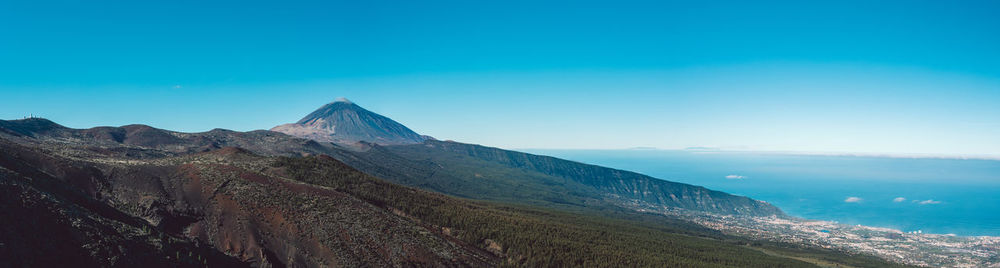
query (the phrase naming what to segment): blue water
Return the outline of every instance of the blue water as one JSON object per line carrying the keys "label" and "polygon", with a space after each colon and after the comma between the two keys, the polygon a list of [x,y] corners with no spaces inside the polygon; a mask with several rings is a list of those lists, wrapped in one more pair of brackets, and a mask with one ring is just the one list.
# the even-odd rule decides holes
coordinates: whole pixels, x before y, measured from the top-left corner
{"label": "blue water", "polygon": [[[894,228],[904,231],[921,230],[926,233],[1000,236],[1000,161],[987,160],[933,159],[917,159],[841,156],[798,156],[794,155],[650,150],[525,150],[533,153],[553,156],[576,161],[633,171],[663,179],[692,184],[770,202],[790,215],[804,218],[836,221],[841,223]],[[846,202],[850,197],[857,197],[856,202]],[[744,177],[740,179],[726,178],[731,175]],[[906,199],[896,203],[898,196]]]}

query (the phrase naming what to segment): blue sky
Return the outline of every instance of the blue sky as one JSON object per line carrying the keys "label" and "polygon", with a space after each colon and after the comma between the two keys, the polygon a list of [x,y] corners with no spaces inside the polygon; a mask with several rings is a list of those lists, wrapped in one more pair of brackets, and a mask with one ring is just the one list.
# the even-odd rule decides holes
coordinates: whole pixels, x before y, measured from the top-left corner
{"label": "blue sky", "polygon": [[1,1],[0,10],[0,118],[13,119],[34,113],[71,127],[140,123],[179,131],[203,131],[218,127],[239,130],[265,129],[296,120],[340,95],[403,123],[417,131],[440,138],[511,148],[600,148],[713,146],[734,149],[800,151],[952,154],[1000,154],[1000,58],[1000,1],[700,1],[680,2],[658,1],[342,1],[292,2],[195,1]]}

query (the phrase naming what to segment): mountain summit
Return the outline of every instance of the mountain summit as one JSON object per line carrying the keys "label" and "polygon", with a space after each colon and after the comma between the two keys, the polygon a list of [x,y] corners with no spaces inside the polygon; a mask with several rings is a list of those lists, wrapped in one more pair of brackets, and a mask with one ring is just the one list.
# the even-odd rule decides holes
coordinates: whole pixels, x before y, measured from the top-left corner
{"label": "mountain summit", "polygon": [[384,145],[414,144],[423,142],[426,138],[418,134],[401,124],[386,117],[367,110],[344,98],[339,98],[334,101],[321,107],[295,123],[276,126],[270,130],[304,138],[325,142],[332,142],[340,144],[353,144],[363,141]]}

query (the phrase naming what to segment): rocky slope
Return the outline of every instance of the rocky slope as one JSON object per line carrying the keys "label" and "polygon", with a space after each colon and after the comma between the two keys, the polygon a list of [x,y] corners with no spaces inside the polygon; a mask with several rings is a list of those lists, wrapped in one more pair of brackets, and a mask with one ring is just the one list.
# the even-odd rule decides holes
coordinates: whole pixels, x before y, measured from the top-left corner
{"label": "rocky slope", "polygon": [[248,265],[210,246],[174,236],[139,218],[122,212],[109,204],[99,201],[101,189],[109,186],[99,178],[100,171],[79,163],[51,157],[0,139],[0,222],[0,267],[206,267],[244,267]]}
{"label": "rocky slope", "polygon": [[[40,266],[76,263],[87,266],[108,266],[127,267],[145,263],[167,266],[198,266],[313,267],[332,266],[337,267],[490,266],[498,261],[495,255],[444,235],[410,219],[346,193],[285,178],[286,170],[273,166],[274,158],[262,157],[243,149],[227,147],[203,153],[187,153],[203,146],[197,143],[178,149],[185,139],[202,140],[203,136],[183,137],[151,128],[135,127],[99,129],[99,133],[120,133],[105,138],[123,142],[156,143],[184,154],[140,146],[98,147],[109,140],[87,136],[95,130],[70,130],[36,118],[12,129],[6,121],[5,132],[19,135],[0,135],[0,183],[3,193],[0,203],[5,219],[0,231],[0,264],[4,266]],[[366,176],[341,163],[335,175],[347,178]],[[66,143],[81,137],[92,137],[92,142]],[[24,138],[42,134],[57,138]],[[40,235],[31,228],[46,227]]]}
{"label": "rocky slope", "polygon": [[345,99],[341,98],[334,102],[325,105],[295,123],[280,125],[270,130],[322,142],[331,142],[341,144],[352,145],[360,141],[364,141],[377,144],[388,145],[420,143],[426,139],[403,125],[381,115],[369,111]]}

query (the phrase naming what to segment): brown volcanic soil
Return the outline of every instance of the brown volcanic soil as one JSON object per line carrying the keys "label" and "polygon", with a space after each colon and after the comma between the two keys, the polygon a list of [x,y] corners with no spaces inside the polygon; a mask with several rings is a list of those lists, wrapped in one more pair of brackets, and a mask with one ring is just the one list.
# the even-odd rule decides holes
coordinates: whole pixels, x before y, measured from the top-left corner
{"label": "brown volcanic soil", "polygon": [[0,267],[138,267],[196,267],[207,266],[238,267],[248,265],[207,245],[196,243],[181,237],[171,236],[139,218],[126,214],[99,200],[107,184],[100,181],[101,173],[80,163],[50,156],[0,139],[0,194],[0,219],[4,220],[0,227]]}
{"label": "brown volcanic soil", "polygon": [[[0,227],[0,266],[54,266],[72,263],[82,266],[136,266],[147,263],[172,267],[176,266],[339,267],[494,266],[500,257],[441,234],[435,227],[427,226],[342,192],[280,177],[285,171],[275,167],[273,158],[258,156],[244,149],[226,148],[190,155],[190,146],[169,150],[173,143],[198,143],[199,137],[162,136],[161,130],[140,126],[72,131],[39,124],[0,135],[0,191],[0,215],[5,221]],[[79,139],[82,134],[91,139],[107,139],[88,145],[59,141]],[[23,139],[39,132],[47,132],[47,140]],[[344,169],[345,177],[360,176],[357,170]],[[209,150],[219,144],[205,144],[204,148]],[[145,146],[158,146],[167,150],[156,150]]]}

